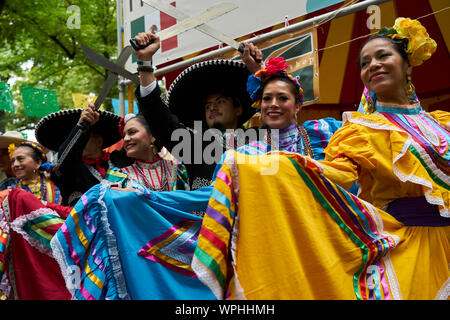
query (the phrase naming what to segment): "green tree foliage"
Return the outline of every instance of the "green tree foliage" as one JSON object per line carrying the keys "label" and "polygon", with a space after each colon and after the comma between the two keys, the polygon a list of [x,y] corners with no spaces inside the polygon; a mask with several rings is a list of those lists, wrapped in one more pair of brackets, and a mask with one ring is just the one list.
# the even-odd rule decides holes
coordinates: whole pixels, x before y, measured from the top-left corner
{"label": "green tree foliage", "polygon": [[[16,111],[13,115],[0,110],[0,131],[33,129],[39,118],[25,116],[20,88],[22,85],[40,88],[56,90],[60,109],[73,108],[72,93],[97,94],[107,76],[106,70],[93,64],[85,58],[81,49],[82,43],[113,61],[117,60],[117,39],[116,0],[81,0],[75,1],[53,0],[29,0],[25,1],[7,0],[0,0],[0,81],[12,84],[12,89]],[[115,86],[108,97],[118,97],[118,88]],[[107,99],[104,104],[107,110],[112,110],[111,100]]]}

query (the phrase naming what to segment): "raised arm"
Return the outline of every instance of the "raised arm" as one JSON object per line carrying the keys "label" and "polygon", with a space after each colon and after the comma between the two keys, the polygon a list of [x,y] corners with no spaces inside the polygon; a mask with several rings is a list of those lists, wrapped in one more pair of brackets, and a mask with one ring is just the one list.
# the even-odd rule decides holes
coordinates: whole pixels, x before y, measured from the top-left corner
{"label": "raised arm", "polygon": [[139,111],[144,115],[152,130],[152,134],[156,139],[156,144],[161,147],[164,146],[170,151],[178,141],[171,141],[171,136],[173,131],[179,128],[186,128],[173,113],[171,113],[165,100],[162,95],[152,68],[150,67],[153,55],[160,48],[160,40],[158,36],[146,31],[145,33],[139,33],[135,38],[140,45],[144,45],[151,41],[154,41],[150,45],[138,51],[134,51],[139,63],[140,86],[136,89],[135,94],[138,101]]}

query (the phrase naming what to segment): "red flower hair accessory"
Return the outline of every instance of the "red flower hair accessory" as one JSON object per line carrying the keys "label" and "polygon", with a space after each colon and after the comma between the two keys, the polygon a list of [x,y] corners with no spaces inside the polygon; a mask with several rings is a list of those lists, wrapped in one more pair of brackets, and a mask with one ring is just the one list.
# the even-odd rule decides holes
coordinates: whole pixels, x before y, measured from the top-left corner
{"label": "red flower hair accessory", "polygon": [[250,75],[247,82],[247,90],[251,98],[254,102],[251,106],[255,108],[260,108],[260,102],[258,98],[259,93],[261,89],[261,84],[266,82],[270,78],[273,76],[280,76],[285,77],[289,79],[294,83],[297,88],[299,92],[300,98],[300,103],[304,102],[303,101],[303,89],[301,85],[298,80],[286,71],[289,67],[284,58],[280,57],[268,59],[264,67],[257,71],[256,71],[254,75]]}
{"label": "red flower hair accessory", "polygon": [[122,117],[119,122],[118,127],[118,131],[121,137],[122,136],[123,138],[123,132],[125,124],[125,117]]}
{"label": "red flower hair accessory", "polygon": [[289,66],[287,65],[285,60],[281,57],[275,57],[277,58],[272,58],[268,60],[263,68],[259,70],[255,73],[255,77],[263,77],[265,78],[274,75],[285,73]]}
{"label": "red flower hair accessory", "polygon": [[127,122],[132,119],[136,117],[136,115],[131,113],[128,113],[130,114],[126,114],[124,117],[123,116],[119,122],[118,127],[119,134],[123,137],[124,133],[124,127]]}

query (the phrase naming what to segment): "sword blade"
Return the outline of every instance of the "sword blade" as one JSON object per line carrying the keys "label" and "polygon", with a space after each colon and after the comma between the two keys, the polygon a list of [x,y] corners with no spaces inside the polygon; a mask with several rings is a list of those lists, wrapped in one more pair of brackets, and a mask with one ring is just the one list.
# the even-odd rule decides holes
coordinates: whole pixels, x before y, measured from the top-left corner
{"label": "sword blade", "polygon": [[[194,28],[228,45],[242,53],[245,47],[235,40],[229,37],[204,23]],[[143,2],[156,9],[169,15],[178,20],[183,20],[189,17],[183,12],[177,9],[173,6],[167,3],[162,2],[157,0],[143,0]]]}
{"label": "sword blade", "polygon": [[215,39],[224,43],[228,45],[242,53],[243,53],[244,47],[244,46],[237,41],[231,38],[211,27],[208,25],[204,24],[196,28],[198,30],[210,36]]}
{"label": "sword blade", "polygon": [[180,34],[189,30],[197,27],[215,18],[233,10],[239,7],[235,3],[220,3],[211,7],[199,14],[194,17],[188,18],[170,27],[160,31],[158,34],[161,40],[164,40]]}
{"label": "sword blade", "polygon": [[94,103],[96,109],[100,109],[99,108],[109,93],[112,87],[117,79],[117,74],[112,73],[110,72],[107,77],[106,81],[104,82],[103,86],[98,95]]}
{"label": "sword blade", "polygon": [[[107,78],[94,103],[94,104],[97,110],[101,105],[109,93],[112,87],[117,79],[118,75],[112,72],[109,72]],[[131,54],[132,52],[131,46],[127,46],[122,49],[116,62],[117,62],[118,65],[123,65],[127,60]]]}
{"label": "sword blade", "polygon": [[137,84],[139,84],[139,77],[128,71],[121,66],[112,62],[103,56],[99,54],[93,50],[82,44],[82,49],[85,56],[91,61],[97,64],[114,73],[122,76],[132,81]]}
{"label": "sword blade", "polygon": [[116,62],[119,66],[123,66],[128,59],[132,52],[133,52],[131,46],[129,45],[127,46],[126,46],[122,49]]}
{"label": "sword blade", "polygon": [[173,6],[167,3],[161,2],[163,1],[153,0],[143,0],[143,2],[157,10],[163,12],[172,17],[178,20],[183,20],[188,18],[189,16],[183,12],[178,10]]}

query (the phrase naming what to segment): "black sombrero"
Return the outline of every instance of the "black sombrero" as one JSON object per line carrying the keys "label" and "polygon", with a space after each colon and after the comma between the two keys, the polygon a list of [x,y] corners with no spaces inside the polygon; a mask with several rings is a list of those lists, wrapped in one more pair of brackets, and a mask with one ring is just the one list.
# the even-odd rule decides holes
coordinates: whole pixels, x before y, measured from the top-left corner
{"label": "black sombrero", "polygon": [[195,120],[205,121],[204,103],[206,96],[212,93],[221,92],[233,96],[239,100],[243,108],[243,113],[239,118],[238,124],[239,126],[246,122],[255,113],[255,109],[251,107],[252,102],[246,88],[247,80],[250,73],[244,63],[236,61],[226,60],[208,60],[193,65],[181,72],[171,85],[168,92],[168,97],[169,107],[182,123],[192,128]]}
{"label": "black sombrero", "polygon": [[[69,109],[67,110],[62,110],[48,115],[41,119],[36,126],[35,131],[35,137],[39,143],[50,150],[57,151],[61,145],[67,138],[79,120],[81,113],[83,109]],[[107,111],[97,110],[100,114],[99,121],[90,128],[91,132],[98,134],[103,137],[103,148],[109,147],[117,142],[122,138],[118,131],[118,125],[121,118],[115,114]]]}

